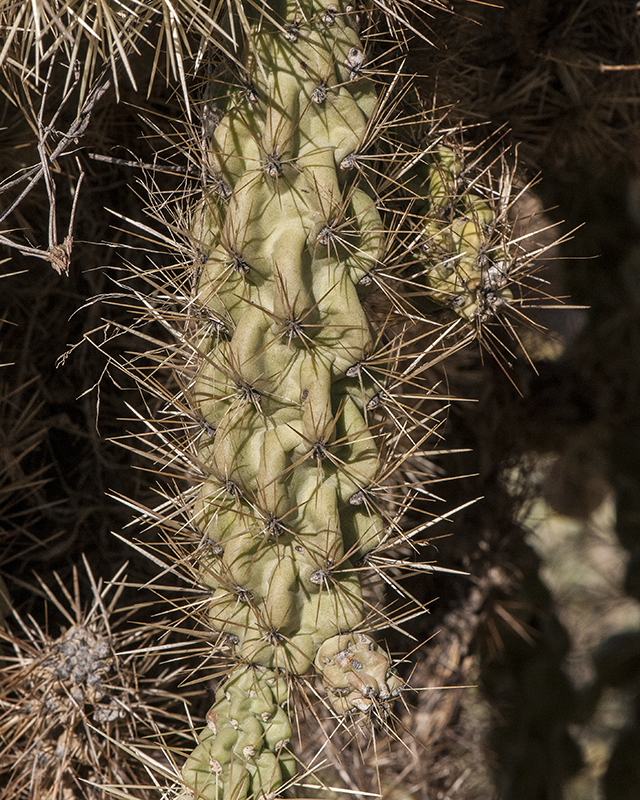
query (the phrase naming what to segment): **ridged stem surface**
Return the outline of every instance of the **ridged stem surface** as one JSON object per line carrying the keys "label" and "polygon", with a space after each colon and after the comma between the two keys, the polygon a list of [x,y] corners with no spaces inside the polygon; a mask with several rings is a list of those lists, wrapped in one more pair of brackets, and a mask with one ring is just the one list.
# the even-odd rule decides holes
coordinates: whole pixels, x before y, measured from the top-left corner
{"label": "ridged stem surface", "polygon": [[[205,799],[275,792],[287,773],[278,757],[288,735],[272,735],[261,714],[280,713],[287,700],[286,683],[279,677],[306,674],[315,665],[338,713],[370,709],[376,698],[387,699],[399,687],[386,655],[363,632],[365,612],[356,564],[383,539],[384,525],[364,496],[379,472],[378,435],[369,415],[381,386],[358,365],[375,351],[377,339],[363,308],[359,282],[382,258],[384,239],[375,200],[359,186],[354,156],[362,145],[378,99],[372,82],[364,77],[365,54],[350,17],[336,6],[309,1],[275,7],[255,26],[247,59],[248,82],[208,108],[217,124],[211,138],[211,166],[217,191],[208,196],[192,230],[206,256],[196,295],[211,322],[201,339],[202,364],[194,390],[195,404],[209,431],[198,456],[208,476],[195,504],[195,519],[211,544],[200,564],[202,580],[212,591],[210,618],[213,628],[224,635],[239,663],[219,690],[213,711],[225,721],[206,728],[184,771],[185,782]],[[258,700],[266,696],[271,704],[264,712]],[[233,714],[225,708],[241,695]]]}

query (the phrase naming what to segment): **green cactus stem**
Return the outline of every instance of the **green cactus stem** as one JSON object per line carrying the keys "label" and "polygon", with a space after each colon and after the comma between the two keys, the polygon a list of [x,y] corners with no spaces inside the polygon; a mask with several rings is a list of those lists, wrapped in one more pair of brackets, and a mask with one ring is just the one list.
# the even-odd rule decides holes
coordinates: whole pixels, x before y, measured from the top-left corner
{"label": "green cactus stem", "polygon": [[[379,435],[368,419],[380,387],[370,373],[363,375],[359,364],[376,352],[376,334],[364,311],[358,283],[383,256],[383,226],[374,200],[359,185],[355,159],[377,104],[375,86],[365,75],[366,56],[350,14],[335,5],[309,0],[273,4],[253,29],[245,85],[233,86],[226,97],[216,101],[209,156],[214,189],[206,198],[191,230],[206,258],[197,287],[197,302],[212,322],[201,332],[201,366],[193,391],[194,404],[209,433],[201,443],[198,456],[207,476],[194,506],[195,521],[211,544],[199,562],[202,581],[212,592],[209,615],[212,627],[225,637],[239,663],[219,690],[211,715],[218,719],[203,732],[182,776],[199,798],[219,800],[274,793],[292,769],[281,751],[291,732],[283,709],[288,699],[283,676],[304,675],[316,665],[338,714],[366,710],[398,693],[400,682],[392,675],[388,656],[363,633],[365,611],[356,564],[384,538],[384,523],[363,496],[380,472]],[[265,724],[261,714],[276,715]]]}
{"label": "green cactus stem", "polygon": [[[226,85],[219,76],[204,111],[210,186],[194,214],[191,233],[202,259],[195,297],[200,365],[190,393],[194,414],[204,422],[197,457],[205,478],[193,507],[193,523],[208,541],[199,559],[200,580],[211,592],[208,620],[237,663],[219,690],[213,713],[223,718],[224,697],[245,692],[249,674],[257,696],[262,698],[265,679],[280,683],[315,671],[322,678],[330,706],[337,715],[384,712],[401,687],[387,655],[366,632],[370,610],[361,593],[360,576],[373,550],[385,548],[396,530],[370,500],[390,462],[381,455],[388,435],[380,410],[390,382],[406,383],[414,393],[413,377],[426,371],[423,334],[409,335],[407,351],[421,351],[398,377],[397,365],[404,335],[398,331],[422,318],[406,297],[392,299],[390,312],[368,307],[368,295],[383,274],[408,268],[380,215],[395,198],[376,195],[374,170],[365,169],[363,159],[379,120],[380,102],[352,8],[310,0],[263,3],[263,16],[251,23],[241,79]],[[431,299],[450,302],[467,321],[512,298],[505,281],[494,275],[505,252],[487,246],[495,223],[490,205],[480,194],[457,191],[461,166],[452,149],[443,146],[433,154],[421,210],[418,200],[401,216],[409,230],[419,218],[422,280]],[[283,736],[273,737],[254,712],[247,695],[242,718],[204,731],[183,773],[186,785],[208,800],[277,793],[291,766],[258,767],[258,763],[280,765]],[[289,698],[282,687],[276,703],[283,714]],[[414,153],[400,170],[408,171],[415,160]],[[403,242],[416,230],[397,232]]]}
{"label": "green cactus stem", "polygon": [[[357,290],[358,280],[381,255],[381,223],[373,201],[352,185],[339,164],[358,147],[376,101],[372,84],[352,74],[365,55],[345,15],[315,2],[308,20],[300,20],[297,3],[290,3],[280,30],[264,29],[256,35],[252,97],[234,95],[234,103],[214,132],[211,148],[212,167],[232,192],[224,205],[208,197],[201,225],[213,234],[213,245],[203,233],[202,244],[209,250],[198,288],[198,299],[221,323],[202,340],[203,365],[193,392],[198,411],[216,433],[201,444],[199,457],[211,472],[195,505],[196,522],[216,545],[200,563],[204,582],[214,590],[210,613],[214,624],[235,646],[236,656],[254,664],[301,674],[311,669],[318,647],[327,639],[362,623],[362,601],[353,564],[380,540],[383,524],[364,507],[349,501],[376,478],[379,453],[364,416],[376,388],[348,375],[373,348],[374,339]],[[318,85],[324,87],[322,101],[313,99]]]}
{"label": "green cactus stem", "polygon": [[276,790],[295,773],[295,758],[286,748],[292,736],[291,724],[285,708],[288,700],[287,682],[273,671],[258,667],[245,667],[232,675],[216,693],[216,701],[207,714],[207,726],[199,735],[199,744],[189,757],[183,769],[184,780],[201,800],[232,800],[262,794],[267,795]]}

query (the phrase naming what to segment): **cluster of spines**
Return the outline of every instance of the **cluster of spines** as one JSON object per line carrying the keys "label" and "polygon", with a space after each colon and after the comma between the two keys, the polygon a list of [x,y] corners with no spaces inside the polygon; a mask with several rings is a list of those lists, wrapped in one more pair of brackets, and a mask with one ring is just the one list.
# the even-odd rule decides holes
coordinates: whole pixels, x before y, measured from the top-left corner
{"label": "cluster of spines", "polygon": [[29,797],[45,800],[84,796],[87,784],[116,787],[137,786],[139,799],[157,796],[146,788],[148,774],[138,754],[144,754],[148,738],[163,729],[166,744],[181,745],[184,737],[176,731],[185,690],[176,693],[180,670],[159,668],[158,631],[131,625],[132,608],[121,601],[126,579],[123,566],[108,583],[94,576],[86,560],[82,559],[94,594],[89,604],[81,593],[78,570],[74,569],[70,581],[55,573],[56,588],[49,587],[40,578],[38,590],[46,596],[45,619],[50,621],[60,614],[68,626],[56,636],[49,634],[49,623],[42,628],[31,616],[22,616],[15,607],[0,635],[1,666],[0,673],[0,800]]}

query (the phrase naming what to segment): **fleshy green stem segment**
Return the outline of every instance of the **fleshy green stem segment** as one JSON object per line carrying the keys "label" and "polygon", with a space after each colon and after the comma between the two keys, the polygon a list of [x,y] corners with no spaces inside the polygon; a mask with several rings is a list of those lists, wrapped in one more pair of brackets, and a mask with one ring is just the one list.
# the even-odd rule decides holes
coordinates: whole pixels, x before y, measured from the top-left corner
{"label": "fleshy green stem segment", "polygon": [[[374,84],[365,77],[365,53],[348,14],[332,4],[301,0],[270,5],[268,13],[254,28],[247,64],[247,81],[209,109],[216,126],[211,137],[211,167],[215,185],[192,229],[206,258],[197,289],[197,302],[210,322],[199,343],[203,362],[194,387],[195,407],[207,425],[198,456],[207,476],[195,505],[195,521],[210,543],[200,563],[202,581],[212,589],[210,617],[213,628],[225,636],[239,662],[219,690],[210,723],[184,770],[185,783],[206,800],[235,800],[276,791],[292,768],[280,752],[289,736],[283,708],[287,702],[286,677],[305,674],[315,667],[323,676],[330,699],[339,713],[364,710],[398,692],[399,680],[391,673],[388,657],[362,630],[365,612],[356,565],[384,537],[384,523],[367,500],[367,490],[379,474],[378,434],[372,416],[383,382],[361,364],[375,356],[377,338],[363,308],[359,283],[383,257],[384,237],[376,202],[358,185],[358,159],[377,100]],[[381,354],[376,363],[381,376],[385,368]]]}

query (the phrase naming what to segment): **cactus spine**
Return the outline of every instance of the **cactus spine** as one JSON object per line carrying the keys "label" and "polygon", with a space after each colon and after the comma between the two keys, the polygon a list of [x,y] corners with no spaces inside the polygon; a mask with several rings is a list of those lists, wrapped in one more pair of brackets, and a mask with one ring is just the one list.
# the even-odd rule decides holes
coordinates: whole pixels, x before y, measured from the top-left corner
{"label": "cactus spine", "polygon": [[306,674],[315,665],[338,712],[365,711],[396,693],[400,685],[385,654],[363,631],[365,610],[355,565],[384,538],[384,523],[364,497],[379,471],[378,437],[368,418],[380,386],[358,366],[376,350],[376,335],[363,309],[358,284],[381,259],[385,242],[375,200],[359,186],[356,159],[378,100],[373,83],[364,76],[365,54],[348,12],[317,1],[271,3],[262,20],[254,25],[246,64],[250,83],[230,91],[223,117],[217,104],[208,108],[215,122],[210,151],[215,190],[207,196],[192,230],[206,259],[197,287],[197,301],[208,318],[200,343],[202,365],[193,388],[194,405],[208,427],[197,454],[208,476],[195,503],[195,520],[210,542],[200,561],[201,579],[213,591],[209,615],[213,628],[224,635],[239,663],[218,691],[208,726],[182,772],[186,783],[202,799],[238,798],[275,792],[291,771],[291,757],[279,757],[292,732],[283,708],[289,699],[285,677]]}

